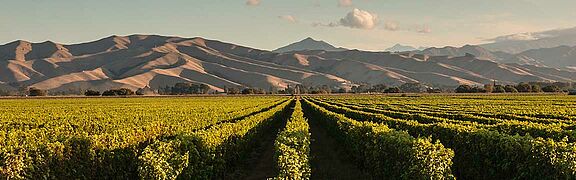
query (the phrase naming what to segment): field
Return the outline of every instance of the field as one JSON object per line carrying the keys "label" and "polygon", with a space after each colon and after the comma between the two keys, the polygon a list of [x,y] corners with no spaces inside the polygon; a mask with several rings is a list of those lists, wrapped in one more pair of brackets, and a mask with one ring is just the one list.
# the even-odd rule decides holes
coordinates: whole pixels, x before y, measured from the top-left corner
{"label": "field", "polygon": [[340,96],[307,96],[299,97],[277,96],[130,98],[8,99],[0,100],[0,179],[267,179],[467,179],[576,179],[576,121],[576,97],[559,95],[491,96],[487,95],[395,96],[361,95]]}

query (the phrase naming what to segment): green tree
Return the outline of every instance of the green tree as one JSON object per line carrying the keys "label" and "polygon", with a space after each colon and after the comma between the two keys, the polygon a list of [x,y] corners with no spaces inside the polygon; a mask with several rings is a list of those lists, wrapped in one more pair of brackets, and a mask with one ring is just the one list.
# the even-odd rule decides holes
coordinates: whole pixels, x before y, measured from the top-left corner
{"label": "green tree", "polygon": [[242,90],[241,93],[246,95],[249,94],[255,94],[255,90],[252,88],[246,88]]}
{"label": "green tree", "polygon": [[396,87],[391,87],[387,89],[383,92],[388,93],[399,93],[401,92],[400,88]]}
{"label": "green tree", "polygon": [[28,95],[31,96],[47,96],[47,91],[45,90],[43,90],[36,88],[33,87],[28,90]]}
{"label": "green tree", "polygon": [[511,93],[518,93],[518,90],[512,85],[506,85],[504,88],[506,92]]}
{"label": "green tree", "polygon": [[499,85],[498,85],[494,86],[493,94],[494,93],[505,93],[506,91],[504,87],[505,86]]}
{"label": "green tree", "polygon": [[471,93],[472,91],[472,87],[469,85],[461,85],[459,86],[455,89],[456,93]]}
{"label": "green tree", "polygon": [[532,90],[531,88],[531,92],[535,92],[538,93],[542,92],[542,88],[539,86],[541,85],[535,84],[531,86]]}
{"label": "green tree", "polygon": [[530,92],[532,91],[532,87],[531,85],[527,83],[522,82],[520,83],[516,86],[517,91],[520,92]]}
{"label": "green tree", "polygon": [[546,87],[542,88],[542,91],[547,92],[561,92],[561,90],[558,86],[554,85],[550,85],[548,86],[544,86]]}
{"label": "green tree", "polygon": [[419,83],[406,83],[398,87],[403,91],[401,92],[412,93],[419,93],[426,92],[427,87]]}
{"label": "green tree", "polygon": [[230,87],[232,88],[227,88],[226,90],[227,94],[236,95],[234,94],[239,94],[241,93],[240,88],[234,87]]}
{"label": "green tree", "polygon": [[84,94],[86,96],[99,96],[102,94],[98,91],[92,90],[86,90]]}
{"label": "green tree", "polygon": [[387,88],[388,87],[384,84],[376,84],[378,85],[374,85],[370,90],[372,92],[376,92],[380,93],[384,92]]}
{"label": "green tree", "polygon": [[102,94],[102,96],[127,96],[134,95],[135,93],[133,90],[125,88],[121,88],[119,89],[115,89],[104,91]]}
{"label": "green tree", "polygon": [[474,86],[473,88],[472,86],[471,92],[474,93],[485,93],[486,91],[484,88],[476,86]]}

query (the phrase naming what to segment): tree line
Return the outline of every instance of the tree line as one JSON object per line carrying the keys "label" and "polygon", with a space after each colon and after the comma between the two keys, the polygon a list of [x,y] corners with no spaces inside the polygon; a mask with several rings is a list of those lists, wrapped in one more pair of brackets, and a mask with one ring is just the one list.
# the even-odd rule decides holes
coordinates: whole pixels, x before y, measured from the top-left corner
{"label": "tree line", "polygon": [[551,93],[568,92],[573,95],[574,91],[574,87],[572,83],[554,82],[531,82],[525,83],[527,82],[522,82],[515,85],[498,85],[495,83],[491,84],[487,84],[482,87],[479,86],[463,85],[458,86],[455,90],[456,93],[537,93],[544,92]]}
{"label": "tree line", "polygon": [[[86,96],[120,96],[143,95],[153,94],[166,95],[182,95],[205,94],[227,94],[231,95],[268,94],[326,94],[349,93],[361,94],[372,93],[535,93],[546,92],[551,93],[558,92],[569,92],[569,94],[576,95],[576,92],[573,83],[559,82],[522,82],[517,84],[499,85],[495,83],[480,86],[470,85],[461,85],[454,89],[454,87],[448,87],[436,86],[419,83],[407,83],[397,86],[389,86],[385,84],[378,84],[372,85],[368,83],[359,83],[348,89],[326,85],[310,86],[301,84],[289,85],[285,88],[281,89],[271,87],[268,89],[248,87],[225,87],[220,91],[214,91],[209,85],[200,83],[177,83],[172,86],[161,87],[157,89],[153,89],[149,87],[140,88],[135,91],[128,88],[119,88],[106,90],[102,92],[95,90],[85,90],[82,94]],[[70,95],[60,91],[56,92],[50,92],[32,87],[27,89],[20,89],[19,92],[0,91],[0,96],[36,96],[59,95]],[[70,90],[70,92],[82,91],[80,90]]]}

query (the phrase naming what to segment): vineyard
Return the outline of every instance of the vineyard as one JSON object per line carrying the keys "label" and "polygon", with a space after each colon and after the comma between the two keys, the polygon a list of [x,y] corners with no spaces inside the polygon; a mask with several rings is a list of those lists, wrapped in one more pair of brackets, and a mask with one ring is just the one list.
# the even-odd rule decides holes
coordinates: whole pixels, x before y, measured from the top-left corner
{"label": "vineyard", "polygon": [[0,100],[0,179],[528,179],[576,179],[576,97],[555,95],[491,96],[386,96],[351,95],[347,96],[317,96],[299,97],[277,96],[125,98],[25,99]]}

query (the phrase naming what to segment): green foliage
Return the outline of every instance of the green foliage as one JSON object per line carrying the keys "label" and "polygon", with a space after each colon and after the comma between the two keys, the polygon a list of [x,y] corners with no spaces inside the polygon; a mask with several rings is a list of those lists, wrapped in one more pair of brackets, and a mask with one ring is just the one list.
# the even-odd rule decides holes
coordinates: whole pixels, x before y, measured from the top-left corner
{"label": "green foliage", "polygon": [[[459,85],[455,90],[456,93],[485,93],[489,91],[487,90],[486,89],[486,85],[484,88],[476,86],[473,87],[469,85]],[[492,89],[490,89],[490,92],[492,92]],[[491,88],[493,87],[488,87]]]}
{"label": "green foliage", "polygon": [[512,85],[506,85],[504,88],[507,93],[518,93],[519,91]]}
{"label": "green foliage", "polygon": [[[274,97],[238,97],[230,98],[212,97],[208,98],[153,98],[117,99],[113,98],[83,99],[60,99],[2,100],[0,118],[0,179],[134,179],[140,176],[173,179],[178,176],[197,177],[210,177],[214,174],[208,169],[215,163],[210,155],[229,152],[214,150],[219,148],[203,149],[208,141],[206,136],[201,136],[202,132],[223,130],[221,138],[230,139],[241,136],[237,133],[257,132],[252,127],[260,127],[259,122],[268,122],[267,118],[281,110],[290,103],[286,98]],[[224,129],[233,124],[243,128]],[[220,142],[214,147],[224,147],[227,142]],[[246,142],[257,136],[246,136]],[[245,122],[253,122],[248,126]]]}
{"label": "green foliage", "polygon": [[31,96],[45,96],[47,95],[47,91],[45,90],[40,89],[32,87],[32,89],[31,87],[28,91],[28,95]]}
{"label": "green foliage", "polygon": [[185,83],[176,83],[173,87],[167,86],[164,88],[160,89],[161,94],[179,95],[194,94],[207,94],[210,90],[210,86],[209,86],[205,84]]}
{"label": "green foliage", "polygon": [[86,96],[99,96],[102,94],[98,91],[92,90],[86,90],[84,94]]}
{"label": "green foliage", "polygon": [[[440,141],[444,145],[454,150],[454,170],[456,177],[467,179],[572,179],[576,178],[575,170],[576,144],[569,142],[566,136],[574,138],[573,131],[561,129],[573,126],[565,126],[561,123],[556,124],[553,122],[569,122],[571,121],[532,119],[527,117],[526,121],[538,120],[539,123],[495,119],[497,124],[483,125],[481,119],[477,119],[472,124],[466,118],[444,119],[422,114],[427,114],[427,112],[412,112],[415,114],[403,113],[396,114],[371,108],[358,107],[354,109],[329,104],[314,99],[313,102],[331,111],[342,114],[354,119],[386,124],[390,127],[401,130],[405,130],[413,136],[429,136]],[[532,138],[532,134],[542,137],[555,137],[554,139]],[[520,132],[524,135],[514,135]],[[509,116],[513,118],[518,116]]]}
{"label": "green foliage", "polygon": [[293,100],[287,101],[264,112],[252,115],[236,122],[228,122],[219,124],[203,130],[198,131],[193,133],[193,138],[189,138],[188,142],[194,142],[199,159],[194,160],[190,160],[188,166],[178,178],[187,179],[219,179],[224,178],[226,174],[234,170],[234,165],[242,160],[252,147],[253,144],[264,136],[263,132],[267,129],[273,127],[287,116],[288,109],[292,106]]}
{"label": "green foliage", "polygon": [[395,177],[399,179],[451,179],[455,177],[451,174],[452,159],[455,153],[451,150],[446,148],[438,142],[433,144],[430,139],[424,138],[415,138],[403,131],[397,131],[389,128],[385,125],[365,121],[363,122],[353,120],[345,117],[344,115],[331,112],[321,107],[306,100],[305,107],[305,112],[313,115],[314,119],[324,122],[332,131],[335,134],[347,144],[347,147],[351,147],[354,156],[362,162],[369,172],[374,176],[378,178],[391,177]]}
{"label": "green foliage", "polygon": [[125,96],[134,95],[135,93],[133,90],[125,88],[122,88],[118,89],[113,89],[105,91],[102,94],[102,96]]}
{"label": "green foliage", "polygon": [[458,86],[455,90],[456,93],[471,93],[471,91],[472,87],[469,85],[462,85]]}
{"label": "green foliage", "polygon": [[[386,109],[373,108],[347,104],[331,102],[317,102],[317,103],[330,106],[333,105],[376,114],[387,116],[393,118],[409,120],[414,120],[420,123],[428,124],[433,123],[447,122],[471,126],[484,129],[493,130],[512,135],[518,134],[525,135],[529,134],[536,137],[552,138],[558,140],[568,137],[570,141],[576,141],[576,134],[573,130],[565,130],[572,126],[561,123],[551,123],[551,120],[547,120],[532,118],[524,118],[512,115],[508,115],[508,118],[515,120],[505,120],[494,118],[499,116],[487,115],[492,117],[486,117],[463,113],[430,112],[413,110],[399,109],[390,108]],[[362,116],[357,118],[364,118]]]}
{"label": "green foliage", "polygon": [[421,93],[426,92],[427,87],[425,85],[418,83],[405,83],[398,88],[400,88],[402,92],[407,93]]}
{"label": "green foliage", "polygon": [[494,90],[491,92],[496,93],[505,93],[507,92],[504,86],[500,85],[496,85],[495,87],[494,85]]}
{"label": "green foliage", "polygon": [[517,85],[516,86],[517,91],[520,92],[532,92],[532,86],[530,84],[521,82],[522,83],[520,83]]}
{"label": "green foliage", "polygon": [[391,88],[387,88],[384,92],[385,93],[399,93],[401,92],[400,88],[396,87],[389,87]]}
{"label": "green foliage", "polygon": [[275,142],[275,157],[279,171],[279,175],[274,179],[309,179],[311,175],[310,158],[310,139],[309,126],[306,119],[305,120],[300,101],[297,101],[293,113],[284,130],[280,132]]}
{"label": "green foliage", "polygon": [[182,151],[181,142],[177,140],[166,142],[159,141],[152,144],[145,148],[141,155],[137,158],[139,159],[138,168],[139,176],[143,179],[154,179],[171,180],[176,179],[179,174],[186,168],[189,162],[189,151]]}
{"label": "green foliage", "polygon": [[545,92],[553,93],[556,92],[560,92],[562,91],[558,86],[554,85],[548,85],[550,86],[546,86],[542,88],[542,91]]}
{"label": "green foliage", "polygon": [[[278,135],[274,145],[275,156],[279,174],[275,179],[309,179],[311,175],[310,160],[310,135],[307,117],[312,121],[327,129],[330,134],[342,143],[360,166],[376,178],[413,179],[576,179],[576,102],[576,97],[570,96],[535,95],[521,96],[508,94],[497,96],[422,96],[417,97],[369,96],[317,96],[296,101],[281,97],[259,97],[137,98],[117,98],[0,100],[0,179],[223,179],[234,177],[239,164],[254,150],[253,146],[288,119],[286,126]],[[523,85],[517,89],[527,91],[530,87]],[[532,90],[536,85],[530,84]]]}

